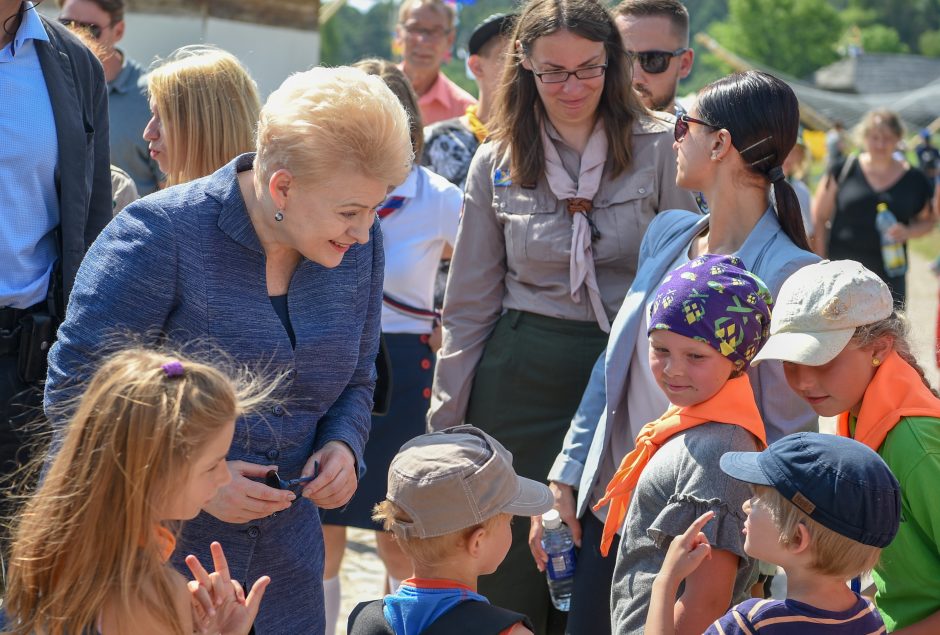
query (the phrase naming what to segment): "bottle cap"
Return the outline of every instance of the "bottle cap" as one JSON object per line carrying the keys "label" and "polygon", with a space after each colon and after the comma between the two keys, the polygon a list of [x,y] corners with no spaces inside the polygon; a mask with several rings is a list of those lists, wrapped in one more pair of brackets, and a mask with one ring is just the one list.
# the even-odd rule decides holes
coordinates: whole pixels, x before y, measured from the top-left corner
{"label": "bottle cap", "polygon": [[883,202],[881,202],[876,205],[876,210],[880,212],[881,211],[885,211],[889,208],[888,207],[887,203]]}
{"label": "bottle cap", "polygon": [[542,525],[544,529],[556,529],[560,527],[562,523],[559,512],[555,509],[552,509],[542,515]]}

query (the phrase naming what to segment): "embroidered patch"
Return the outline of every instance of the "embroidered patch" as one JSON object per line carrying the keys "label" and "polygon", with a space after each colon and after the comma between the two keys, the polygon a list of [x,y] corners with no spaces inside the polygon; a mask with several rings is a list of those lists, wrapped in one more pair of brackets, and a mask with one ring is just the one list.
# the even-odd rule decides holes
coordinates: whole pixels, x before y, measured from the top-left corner
{"label": "embroidered patch", "polygon": [[512,183],[509,172],[508,170],[504,171],[500,168],[496,168],[494,172],[493,183],[495,187],[509,187]]}
{"label": "embroidered patch", "polygon": [[835,320],[841,318],[848,310],[848,306],[837,297],[830,300],[822,309],[821,313],[825,318]]}

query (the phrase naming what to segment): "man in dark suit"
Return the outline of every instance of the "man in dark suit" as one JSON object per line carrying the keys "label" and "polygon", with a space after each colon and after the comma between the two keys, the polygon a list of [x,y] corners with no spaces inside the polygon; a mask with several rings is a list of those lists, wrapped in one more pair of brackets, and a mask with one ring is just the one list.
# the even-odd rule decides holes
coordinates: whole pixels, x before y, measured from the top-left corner
{"label": "man in dark suit", "polygon": [[[107,89],[101,65],[91,52],[62,26],[42,18],[29,1],[0,0],[0,147],[0,388],[0,475],[7,475],[28,456],[24,446],[30,436],[23,426],[41,416],[41,382],[45,375],[45,353],[53,341],[57,320],[62,318],[74,278],[86,250],[110,219],[112,203],[109,162]],[[2,484],[0,512],[8,512],[8,484]]]}

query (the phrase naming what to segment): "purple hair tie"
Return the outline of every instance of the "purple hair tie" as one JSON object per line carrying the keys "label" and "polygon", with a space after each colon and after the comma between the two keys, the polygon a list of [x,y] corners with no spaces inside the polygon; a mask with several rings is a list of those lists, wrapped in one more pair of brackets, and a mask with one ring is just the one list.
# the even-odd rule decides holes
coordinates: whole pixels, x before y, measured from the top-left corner
{"label": "purple hair tie", "polygon": [[161,365],[162,369],[168,378],[181,377],[184,373],[184,367],[180,361],[174,360]]}

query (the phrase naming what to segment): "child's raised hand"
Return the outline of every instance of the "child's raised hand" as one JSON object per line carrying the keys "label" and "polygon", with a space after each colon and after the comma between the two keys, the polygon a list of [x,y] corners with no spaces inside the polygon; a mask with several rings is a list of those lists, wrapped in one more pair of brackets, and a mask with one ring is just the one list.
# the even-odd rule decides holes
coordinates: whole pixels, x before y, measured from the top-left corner
{"label": "child's raised hand", "polygon": [[225,635],[243,635],[248,633],[258,612],[266,588],[270,582],[270,577],[264,576],[255,581],[246,599],[241,583],[230,578],[227,562],[221,546],[217,541],[210,545],[215,570],[211,575],[206,571],[196,557],[192,555],[187,556],[186,563],[195,578],[187,584],[191,594],[193,614],[193,622],[198,632]]}
{"label": "child's raised hand", "polygon": [[705,559],[711,557],[711,545],[701,530],[716,515],[712,510],[698,517],[682,535],[675,537],[669,547],[660,571],[660,576],[664,576],[677,584],[683,580],[698,568]]}

